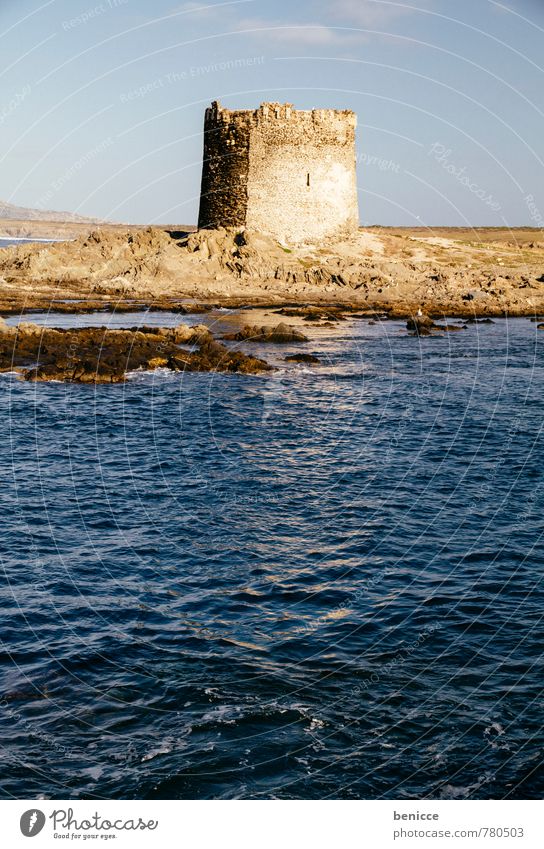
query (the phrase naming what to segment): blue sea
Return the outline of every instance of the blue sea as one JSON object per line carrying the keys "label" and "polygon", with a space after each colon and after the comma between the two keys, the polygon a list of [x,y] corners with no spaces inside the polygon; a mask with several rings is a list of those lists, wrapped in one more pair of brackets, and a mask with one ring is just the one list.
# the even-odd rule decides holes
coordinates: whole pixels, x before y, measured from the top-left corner
{"label": "blue sea", "polygon": [[65,240],[53,239],[44,239],[22,238],[13,238],[7,237],[5,238],[0,238],[0,249],[5,248],[29,244],[40,243],[46,244]]}
{"label": "blue sea", "polygon": [[[135,373],[121,386],[26,384],[11,375],[0,376],[3,556],[1,792],[2,798],[265,799],[445,799],[542,798],[544,794],[544,547],[542,535],[544,480],[542,453],[544,334],[529,319],[499,320],[435,338],[409,338],[402,322],[353,320],[330,327],[309,327],[307,346],[242,346],[279,366],[267,375]],[[181,317],[160,314],[100,316],[31,316],[44,323],[176,324]],[[270,323],[278,317],[216,313],[205,318],[215,329],[243,323]],[[298,349],[317,354],[322,364],[309,367],[283,361]]]}

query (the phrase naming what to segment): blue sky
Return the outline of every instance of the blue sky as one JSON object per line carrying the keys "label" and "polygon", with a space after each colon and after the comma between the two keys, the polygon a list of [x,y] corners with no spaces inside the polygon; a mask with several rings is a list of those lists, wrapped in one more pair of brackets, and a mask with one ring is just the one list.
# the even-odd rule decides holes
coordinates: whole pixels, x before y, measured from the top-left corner
{"label": "blue sky", "polygon": [[196,221],[201,168],[203,110],[213,98],[231,107],[252,108],[265,100],[291,101],[298,108],[353,108],[358,114],[358,181],[362,222],[398,225],[544,226],[544,2],[540,0],[449,0],[415,0],[411,3],[376,0],[243,0],[175,3],[168,0],[2,0],[0,11],[1,88],[0,93],[0,198],[20,205],[77,211],[82,214],[135,223],[192,223]]}

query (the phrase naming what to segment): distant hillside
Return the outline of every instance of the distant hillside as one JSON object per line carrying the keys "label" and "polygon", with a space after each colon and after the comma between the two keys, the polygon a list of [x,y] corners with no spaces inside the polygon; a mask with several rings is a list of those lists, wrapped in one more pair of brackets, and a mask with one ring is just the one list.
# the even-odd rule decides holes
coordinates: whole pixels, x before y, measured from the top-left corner
{"label": "distant hillside", "polygon": [[52,222],[75,223],[102,223],[97,219],[87,218],[73,213],[65,212],[46,211],[19,207],[0,200],[0,219],[8,219],[18,221],[41,221]]}

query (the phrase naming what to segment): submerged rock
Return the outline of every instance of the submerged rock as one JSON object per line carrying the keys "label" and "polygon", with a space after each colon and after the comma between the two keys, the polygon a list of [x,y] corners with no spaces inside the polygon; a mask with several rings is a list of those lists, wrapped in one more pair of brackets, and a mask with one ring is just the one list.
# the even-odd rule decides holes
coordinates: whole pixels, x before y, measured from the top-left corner
{"label": "submerged rock", "polygon": [[494,324],[495,322],[490,318],[476,319],[478,318],[469,318],[464,322],[467,324]]}
{"label": "submerged rock", "polygon": [[435,324],[435,328],[442,331],[447,332],[452,332],[461,331],[467,328],[462,325],[443,325]]}
{"label": "submerged rock", "polygon": [[275,310],[276,314],[283,315],[287,317],[298,317],[309,322],[316,322],[322,320],[335,321],[342,321],[346,319],[344,313],[350,307],[330,306],[325,307],[308,305],[299,307],[285,307]]}
{"label": "submerged rock", "polygon": [[313,355],[301,353],[288,356],[285,359],[285,361],[290,362],[316,364],[320,363],[319,358]]}

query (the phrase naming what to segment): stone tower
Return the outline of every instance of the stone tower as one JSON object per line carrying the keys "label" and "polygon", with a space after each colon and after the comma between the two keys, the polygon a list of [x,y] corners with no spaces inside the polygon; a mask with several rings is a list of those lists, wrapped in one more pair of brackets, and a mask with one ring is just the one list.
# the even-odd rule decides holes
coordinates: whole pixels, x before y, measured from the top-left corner
{"label": "stone tower", "polygon": [[356,115],[351,111],[322,110],[296,111],[290,104],[264,103],[256,110],[227,110],[216,101],[206,111],[204,129],[204,156],[198,228],[237,227],[260,231],[285,243],[312,242],[353,233],[359,225],[356,174],[355,139]]}

